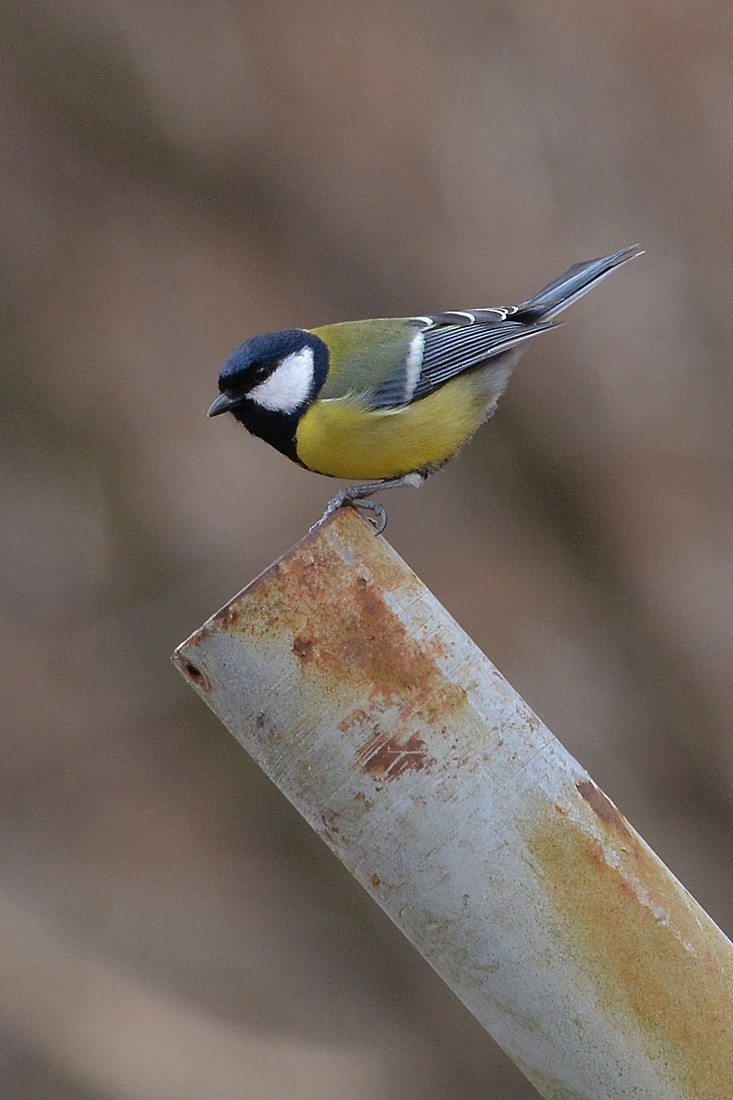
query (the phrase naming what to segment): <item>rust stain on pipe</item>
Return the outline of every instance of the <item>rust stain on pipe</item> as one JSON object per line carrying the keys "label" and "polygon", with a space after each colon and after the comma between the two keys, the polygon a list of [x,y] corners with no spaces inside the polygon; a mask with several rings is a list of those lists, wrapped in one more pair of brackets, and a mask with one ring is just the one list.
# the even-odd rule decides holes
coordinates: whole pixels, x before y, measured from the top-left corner
{"label": "rust stain on pipe", "polygon": [[617,808],[599,787],[591,780],[584,780],[576,783],[576,788],[580,794],[590,806],[598,818],[615,831],[621,837],[633,841],[634,837],[629,824]]}
{"label": "rust stain on pipe", "polygon": [[671,876],[606,796],[589,781],[576,785],[585,803],[602,826],[608,840],[577,826],[567,813],[548,813],[527,838],[528,848],[539,861],[564,949],[583,973],[587,974],[609,1014],[632,1036],[642,1034],[649,1058],[671,1071],[671,1078],[695,1095],[715,1100],[730,1100],[733,1095],[733,971],[729,944],[719,935],[712,921]]}
{"label": "rust stain on pipe", "polygon": [[[351,695],[368,701],[369,707],[359,706],[347,712],[339,725],[345,731],[363,727],[363,742],[357,757],[367,774],[376,780],[394,781],[409,771],[421,771],[435,763],[418,731],[424,724],[438,728],[456,720],[456,712],[467,706],[465,689],[448,681],[436,662],[447,651],[438,638],[418,643],[386,602],[390,591],[399,587],[404,600],[406,575],[376,543],[368,558],[377,557],[376,579],[365,569],[355,572],[353,565],[318,532],[306,538],[296,552],[275,563],[215,616],[197,635],[200,642],[222,629],[255,637],[267,634],[282,640],[290,639],[290,650],[300,663],[301,677],[318,685],[319,690],[339,695],[347,684]],[[186,672],[205,691],[206,674],[189,659]],[[244,597],[256,596],[258,608],[256,621],[242,613]],[[355,529],[363,539],[362,522],[354,517]],[[324,615],[324,607],[337,606],[338,614]],[[384,715],[387,732],[380,730],[379,717]],[[267,715],[259,716],[262,727],[267,724]],[[413,575],[416,592],[422,585]]]}
{"label": "rust stain on pipe", "polygon": [[[440,713],[464,701],[459,688],[446,692],[444,679],[433,658],[439,654],[438,646],[426,649],[409,636],[403,624],[386,604],[384,584],[377,585],[367,576],[354,577],[352,568],[335,551],[330,554],[321,552],[312,556],[301,555],[283,567],[277,580],[278,599],[272,610],[271,628],[278,634],[285,630],[293,633],[293,652],[303,663],[303,675],[308,676],[308,664],[316,665],[315,674],[320,682],[332,680],[337,686],[356,675],[363,681],[371,704],[396,704],[404,719],[414,712],[421,712],[427,721],[436,721]],[[323,614],[323,607],[336,604],[339,612],[328,621]],[[280,602],[283,591],[287,596],[286,604]],[[267,599],[267,592],[260,592],[260,598]]]}
{"label": "rust stain on pipe", "polygon": [[436,762],[429,754],[424,740],[416,733],[401,742],[399,738],[378,730],[365,744],[358,755],[368,775],[389,781],[396,779],[408,770],[420,771]]}

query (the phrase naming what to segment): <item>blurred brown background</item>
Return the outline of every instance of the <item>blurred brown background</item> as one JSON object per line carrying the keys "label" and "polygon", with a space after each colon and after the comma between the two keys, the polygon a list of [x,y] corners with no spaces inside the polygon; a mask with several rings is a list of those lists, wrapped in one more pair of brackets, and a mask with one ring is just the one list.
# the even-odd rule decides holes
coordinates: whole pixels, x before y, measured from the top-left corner
{"label": "blurred brown background", "polygon": [[220,362],[241,339],[267,328],[521,300],[573,263],[639,241],[648,251],[567,313],[567,326],[529,349],[497,416],[462,457],[422,488],[389,497],[390,540],[728,933],[733,929],[733,564],[732,455],[733,10],[729,2],[578,2],[375,0],[369,5],[28,0],[4,5],[0,22],[2,350],[0,558],[3,705],[0,870],[0,1078],[8,1100],[274,1100],[530,1098],[529,1086],[179,679],[168,658],[176,643],[308,529],[334,488],[251,439],[231,420],[206,421]]}

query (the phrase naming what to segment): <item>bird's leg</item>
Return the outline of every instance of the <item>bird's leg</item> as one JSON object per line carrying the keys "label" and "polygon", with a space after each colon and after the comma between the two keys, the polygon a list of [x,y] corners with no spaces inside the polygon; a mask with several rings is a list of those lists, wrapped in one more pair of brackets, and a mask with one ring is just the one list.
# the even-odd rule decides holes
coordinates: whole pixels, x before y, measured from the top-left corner
{"label": "bird's leg", "polygon": [[377,535],[381,534],[386,527],[387,517],[385,509],[379,502],[367,499],[375,493],[387,489],[405,486],[418,487],[427,478],[428,474],[413,473],[396,478],[381,480],[341,489],[329,503],[322,517],[311,529],[311,532],[319,527],[340,508],[347,505],[370,512],[370,520],[373,524]]}

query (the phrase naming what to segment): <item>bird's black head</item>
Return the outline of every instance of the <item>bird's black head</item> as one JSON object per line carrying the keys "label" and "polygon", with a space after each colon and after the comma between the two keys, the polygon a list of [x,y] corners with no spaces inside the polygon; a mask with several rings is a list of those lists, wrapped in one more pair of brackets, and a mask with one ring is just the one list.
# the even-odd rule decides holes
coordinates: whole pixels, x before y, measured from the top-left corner
{"label": "bird's black head", "polygon": [[328,348],[320,338],[304,330],[293,329],[266,333],[252,338],[234,351],[222,368],[219,378],[220,395],[207,411],[210,417],[229,411],[250,431],[296,461],[295,433],[299,419],[317,396],[325,381],[328,371]]}

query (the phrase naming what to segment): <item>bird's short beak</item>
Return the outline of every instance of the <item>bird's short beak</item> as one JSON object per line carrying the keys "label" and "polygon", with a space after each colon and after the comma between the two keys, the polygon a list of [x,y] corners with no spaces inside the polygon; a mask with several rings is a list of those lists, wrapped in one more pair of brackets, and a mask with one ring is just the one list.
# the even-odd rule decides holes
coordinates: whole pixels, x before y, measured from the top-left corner
{"label": "bird's short beak", "polygon": [[228,395],[222,392],[215,400],[210,407],[207,413],[207,417],[213,417],[229,411],[237,402]]}

